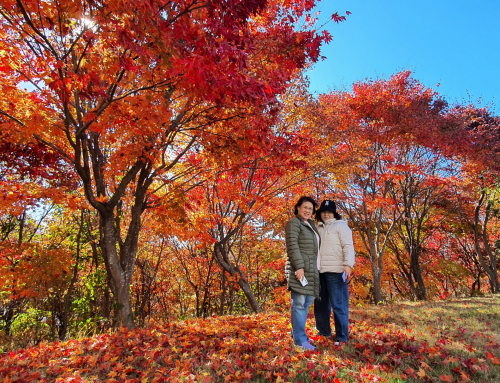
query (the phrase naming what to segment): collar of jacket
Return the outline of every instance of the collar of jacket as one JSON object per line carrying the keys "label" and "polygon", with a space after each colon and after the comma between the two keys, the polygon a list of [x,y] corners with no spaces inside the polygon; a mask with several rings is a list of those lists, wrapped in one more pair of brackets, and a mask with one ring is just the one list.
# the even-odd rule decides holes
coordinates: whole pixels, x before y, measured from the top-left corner
{"label": "collar of jacket", "polygon": [[310,224],[308,226],[305,221],[303,219],[299,218],[299,220],[301,223],[303,225],[310,228],[315,232],[319,234],[317,231],[316,225],[314,221],[315,220],[309,219],[306,221]]}
{"label": "collar of jacket", "polygon": [[318,226],[324,226],[332,224],[338,222],[342,221],[340,220],[335,219],[337,218],[333,218],[331,219],[330,219],[325,222],[320,222],[319,221]]}
{"label": "collar of jacket", "polygon": [[[309,219],[308,220],[309,225],[308,226],[304,220],[299,218],[301,224],[307,227],[315,233],[319,239],[319,247],[321,247],[321,239],[320,234],[318,230],[314,221],[315,220]],[[319,252],[319,249],[318,250]]]}

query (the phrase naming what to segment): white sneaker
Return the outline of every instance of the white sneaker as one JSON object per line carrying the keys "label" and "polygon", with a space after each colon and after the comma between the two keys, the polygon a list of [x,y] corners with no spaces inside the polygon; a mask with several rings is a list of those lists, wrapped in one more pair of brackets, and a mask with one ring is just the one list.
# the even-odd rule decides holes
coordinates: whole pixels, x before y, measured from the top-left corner
{"label": "white sneaker", "polygon": [[303,342],[305,343],[301,343],[303,344],[300,346],[306,350],[310,350],[314,351],[316,348],[308,342]]}

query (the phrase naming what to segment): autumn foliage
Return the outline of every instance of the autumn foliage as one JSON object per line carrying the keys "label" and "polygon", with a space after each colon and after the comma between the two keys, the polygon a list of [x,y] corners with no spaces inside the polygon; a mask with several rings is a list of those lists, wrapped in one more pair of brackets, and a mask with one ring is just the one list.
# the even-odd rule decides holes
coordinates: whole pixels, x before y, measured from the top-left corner
{"label": "autumn foliage", "polygon": [[268,156],[274,144],[272,127],[280,107],[278,96],[283,93],[296,73],[317,60],[321,43],[329,37],[327,33],[319,34],[312,29],[311,21],[299,29],[294,23],[314,6],[314,2],[220,1],[131,2],[113,1],[65,1],[60,3],[2,2],[0,70],[3,76],[1,109],[3,136],[7,148],[28,145],[24,150],[42,145],[62,163],[60,170],[71,172],[78,180],[81,195],[87,204],[99,214],[102,254],[120,322],[132,328],[134,324],[129,289],[134,274],[142,216],[147,210],[176,202],[208,172],[213,158],[229,157],[233,160],[249,155]]}
{"label": "autumn foliage", "polygon": [[[499,293],[499,118],[489,109],[472,105],[451,105],[435,90],[425,86],[406,70],[386,78],[358,81],[350,89],[311,96],[305,71],[321,58],[321,46],[332,38],[317,25],[316,1],[238,0],[195,1],[4,1],[0,2],[0,278],[1,377],[8,381],[301,381],[469,381],[498,378],[498,339],[479,328],[470,336],[468,326],[449,322],[432,303],[410,303]],[[344,349],[335,349],[329,340],[315,338],[312,320],[309,329],[321,352],[300,354],[289,341],[289,294],[284,277],[284,229],[299,195],[333,199],[353,231],[357,258],[350,290],[352,305],[366,307],[355,312],[351,329],[354,342]],[[458,301],[458,322],[474,301]],[[330,18],[338,24],[347,18],[338,12]],[[496,311],[480,317],[492,324]],[[378,309],[384,303],[403,305]],[[408,310],[401,318],[394,312]]]}

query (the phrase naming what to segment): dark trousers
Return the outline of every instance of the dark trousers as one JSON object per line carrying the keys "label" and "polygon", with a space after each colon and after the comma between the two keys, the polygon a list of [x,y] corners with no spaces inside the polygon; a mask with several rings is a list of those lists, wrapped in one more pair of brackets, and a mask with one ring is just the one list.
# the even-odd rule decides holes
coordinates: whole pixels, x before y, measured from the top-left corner
{"label": "dark trousers", "polygon": [[332,308],[333,309],[335,329],[336,341],[345,342],[348,340],[349,326],[349,294],[348,287],[343,280],[342,273],[320,273],[320,287],[321,285],[320,300],[316,299],[314,303],[314,311],[316,323],[316,327],[320,335],[327,336],[332,336],[330,320]]}

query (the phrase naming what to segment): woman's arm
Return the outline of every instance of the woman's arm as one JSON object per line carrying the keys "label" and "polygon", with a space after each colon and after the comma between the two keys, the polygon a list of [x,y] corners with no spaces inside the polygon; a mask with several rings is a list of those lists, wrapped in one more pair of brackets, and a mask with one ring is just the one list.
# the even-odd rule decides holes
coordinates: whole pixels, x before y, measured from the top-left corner
{"label": "woman's arm", "polygon": [[351,270],[354,266],[355,260],[355,254],[351,229],[347,225],[342,224],[339,229],[339,236],[340,242],[342,249],[342,254],[343,260],[344,270],[347,276],[350,276]]}
{"label": "woman's arm", "polygon": [[297,219],[291,219],[286,226],[286,250],[292,266],[294,270],[298,272],[301,268],[303,277],[303,270],[305,266],[304,260],[301,254],[299,245],[300,223]]}

